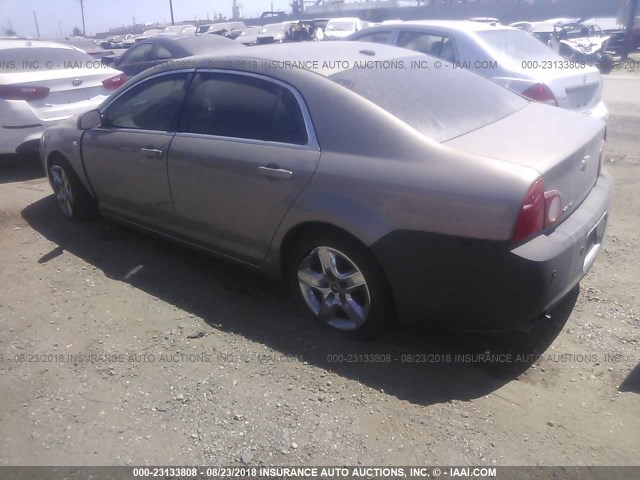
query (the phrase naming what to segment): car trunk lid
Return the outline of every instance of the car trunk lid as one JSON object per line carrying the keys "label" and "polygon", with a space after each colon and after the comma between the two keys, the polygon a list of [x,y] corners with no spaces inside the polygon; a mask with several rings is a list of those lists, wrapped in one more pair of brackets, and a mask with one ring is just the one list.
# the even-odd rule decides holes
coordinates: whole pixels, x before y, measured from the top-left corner
{"label": "car trunk lid", "polygon": [[535,170],[542,176],[545,191],[558,190],[562,196],[563,217],[570,215],[587,196],[595,184],[599,169],[599,155],[606,127],[604,122],[557,108],[531,102],[529,106],[491,124],[443,143],[455,149],[529,167]]}

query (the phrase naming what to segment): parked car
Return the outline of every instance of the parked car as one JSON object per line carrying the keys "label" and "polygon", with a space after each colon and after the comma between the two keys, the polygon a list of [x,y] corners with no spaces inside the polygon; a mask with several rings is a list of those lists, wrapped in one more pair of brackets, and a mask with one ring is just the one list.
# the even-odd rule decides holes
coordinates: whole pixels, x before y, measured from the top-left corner
{"label": "parked car", "polygon": [[184,37],[177,37],[159,36],[137,43],[121,56],[114,59],[110,65],[125,73],[128,77],[132,77],[149,68],[171,60],[175,60],[203,53],[209,53],[228,47],[240,47],[231,40],[223,37],[212,35],[195,36],[191,35]]}
{"label": "parked car", "polygon": [[235,39],[235,41],[246,46],[256,45],[257,41],[258,32],[263,28],[259,26],[250,26],[241,32]]}
{"label": "parked car", "polygon": [[290,21],[285,22],[268,24],[259,29],[256,38],[256,44],[281,43],[285,41],[289,27],[298,22]]}
{"label": "parked car", "polygon": [[136,37],[135,41],[138,42],[152,38],[158,35],[163,32],[164,29],[150,29],[145,31],[141,34]]}
{"label": "parked car", "polygon": [[344,39],[348,36],[367,27],[368,23],[355,17],[343,17],[339,18],[332,18],[327,23],[324,32],[324,36],[325,40],[340,40]]}
{"label": "parked car", "polygon": [[231,22],[223,22],[207,24],[198,26],[195,33],[198,34],[216,34],[231,38],[235,38],[237,35],[233,36],[235,35],[231,32],[238,31],[238,35],[242,30],[246,28],[244,22],[238,21]]}
{"label": "parked car", "polygon": [[605,52],[605,48],[608,42],[611,37],[603,32],[598,26],[593,24],[589,25],[579,23],[574,24],[566,24],[559,27],[556,27],[550,41],[549,46],[561,56],[570,60],[578,62],[583,62],[588,65],[595,65],[603,73],[607,74],[612,70],[614,63],[612,56]]}
{"label": "parked car", "polygon": [[167,27],[160,33],[156,36],[180,37],[196,33],[196,27],[192,25],[173,25]]}
{"label": "parked car", "polygon": [[83,52],[73,47],[59,43],[22,39],[10,40],[2,39],[0,43],[0,107],[0,154],[35,151],[43,131],[49,126],[54,125],[69,117],[95,108],[113,91],[127,81],[122,73],[109,68],[95,68],[100,62]]}
{"label": "parked car", "polygon": [[[397,319],[418,319],[451,328],[502,329],[523,328],[566,296],[591,267],[602,245],[613,184],[602,168],[606,124],[600,120],[531,101],[464,69],[434,68],[434,58],[389,46],[352,42],[304,43],[237,49],[224,54],[200,57],[190,69],[172,63],[147,71],[116,92],[97,109],[46,131],[41,143],[41,158],[63,214],[76,222],[98,213],[134,224],[285,279],[299,305],[312,316],[335,329],[360,336],[376,336]],[[270,68],[271,62],[284,59],[301,64],[301,68]],[[395,68],[353,68],[373,58]],[[433,68],[402,68],[412,62],[427,62]]]}
{"label": "parked car", "polygon": [[132,34],[124,34],[126,35],[122,35],[115,37],[115,38],[112,43],[113,43],[113,48],[118,48],[120,49],[125,48],[129,48],[134,42],[133,37],[135,36]]}
{"label": "parked car", "polygon": [[[395,45],[432,55],[453,64],[451,68],[462,68],[469,69],[533,100],[577,111],[607,120],[609,112],[601,99],[602,79],[597,67],[572,67],[569,63],[552,50],[523,31],[510,27],[477,22],[461,21],[412,21],[394,25],[376,26],[352,35],[347,39],[357,41],[368,41]],[[550,68],[554,63],[564,68]]]}
{"label": "parked car", "polygon": [[69,45],[86,53],[96,59],[100,59],[106,55],[114,54],[113,52],[104,49],[98,44],[90,40],[83,37],[70,37],[70,38],[59,40],[52,40],[52,41]]}

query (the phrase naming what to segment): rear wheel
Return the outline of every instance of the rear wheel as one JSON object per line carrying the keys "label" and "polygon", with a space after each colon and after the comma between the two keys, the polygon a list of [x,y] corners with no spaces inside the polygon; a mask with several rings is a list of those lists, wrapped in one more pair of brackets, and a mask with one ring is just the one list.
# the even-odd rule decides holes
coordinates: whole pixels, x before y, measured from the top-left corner
{"label": "rear wheel", "polygon": [[52,187],[58,203],[63,214],[69,219],[74,222],[78,222],[90,219],[95,216],[97,210],[95,201],[86,189],[82,184],[73,170],[65,160],[58,158],[50,162],[49,171]]}
{"label": "rear wheel", "polygon": [[600,57],[599,64],[599,69],[602,74],[606,74],[610,73],[613,68],[614,64],[614,59],[608,54],[604,54]]}
{"label": "rear wheel", "polygon": [[312,317],[326,325],[354,337],[368,339],[380,337],[387,328],[394,316],[394,311],[391,293],[384,275],[375,258],[366,248],[350,238],[340,235],[312,235],[304,238],[297,244],[290,258],[288,273],[288,281],[296,302]]}

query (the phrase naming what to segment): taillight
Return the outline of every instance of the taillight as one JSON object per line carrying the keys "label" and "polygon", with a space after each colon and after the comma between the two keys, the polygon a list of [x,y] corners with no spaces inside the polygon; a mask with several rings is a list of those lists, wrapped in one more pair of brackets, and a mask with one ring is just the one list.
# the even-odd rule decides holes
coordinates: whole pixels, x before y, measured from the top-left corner
{"label": "taillight", "polygon": [[606,144],[606,140],[607,139],[603,138],[600,148],[599,155],[598,173],[598,177],[600,176],[604,164],[605,156]]}
{"label": "taillight", "polygon": [[513,241],[517,242],[529,237],[541,231],[544,224],[545,207],[544,194],[544,189],[542,179],[538,179],[527,192],[522,208],[513,236]]}
{"label": "taillight", "polygon": [[126,74],[119,74],[119,75],[103,80],[103,86],[109,90],[114,90],[125,84],[127,80]]}
{"label": "taillight", "polygon": [[547,85],[542,83],[538,83],[528,88],[528,89],[523,92],[523,96],[540,103],[543,103],[555,106],[557,106],[557,101],[554,95]]}
{"label": "taillight", "polygon": [[0,85],[0,98],[8,100],[24,100],[29,101],[42,99],[48,96],[51,88],[45,87],[18,85]]}
{"label": "taillight", "polygon": [[553,190],[545,192],[543,182],[540,177],[531,187],[527,193],[516,226],[514,233],[512,238],[514,242],[518,242],[542,232],[542,230],[556,224],[561,219],[562,213],[562,199],[559,191]]}

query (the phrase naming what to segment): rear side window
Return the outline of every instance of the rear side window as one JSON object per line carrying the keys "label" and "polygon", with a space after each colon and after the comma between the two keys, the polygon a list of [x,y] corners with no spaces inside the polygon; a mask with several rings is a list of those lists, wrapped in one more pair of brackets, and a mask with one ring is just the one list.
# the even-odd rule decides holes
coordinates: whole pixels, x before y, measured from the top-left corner
{"label": "rear side window", "polygon": [[189,74],[181,73],[179,74],[164,75],[144,82],[129,90],[107,107],[103,114],[103,126],[109,128],[134,129],[161,131],[176,131],[177,121],[186,91],[186,82]]}
{"label": "rear side window", "polygon": [[[435,68],[432,57],[424,56],[404,57],[405,69],[353,69],[334,74],[331,79],[374,103],[423,134],[438,141],[445,141],[472,131],[510,115],[528,105],[528,101],[516,94],[478,75],[462,69],[450,68]],[[419,62],[419,67],[413,62]]]}
{"label": "rear side window", "polygon": [[140,63],[148,61],[149,55],[153,45],[150,43],[147,44],[143,44],[131,47],[127,52],[123,55],[121,65],[126,65]]}
{"label": "rear side window", "polygon": [[201,73],[196,78],[185,111],[182,131],[201,134],[303,145],[307,143],[306,127],[298,101],[290,90],[278,84],[265,80],[249,76],[217,73]]}

